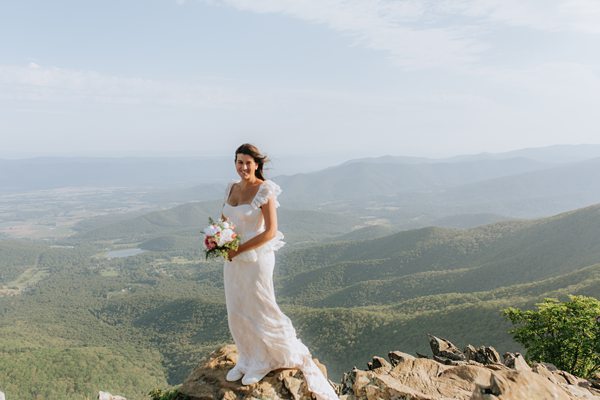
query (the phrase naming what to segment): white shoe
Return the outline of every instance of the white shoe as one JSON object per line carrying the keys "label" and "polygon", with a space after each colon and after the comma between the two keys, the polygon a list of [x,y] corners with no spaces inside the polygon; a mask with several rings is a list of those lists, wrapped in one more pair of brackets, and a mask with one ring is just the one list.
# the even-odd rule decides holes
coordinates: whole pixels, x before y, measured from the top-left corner
{"label": "white shoe", "polygon": [[253,372],[245,374],[242,379],[242,384],[245,385],[251,385],[257,383],[265,377],[270,371],[265,371],[267,372]]}
{"label": "white shoe", "polygon": [[237,364],[236,366],[229,370],[226,376],[226,380],[230,382],[233,382],[239,380],[245,375],[237,368]]}

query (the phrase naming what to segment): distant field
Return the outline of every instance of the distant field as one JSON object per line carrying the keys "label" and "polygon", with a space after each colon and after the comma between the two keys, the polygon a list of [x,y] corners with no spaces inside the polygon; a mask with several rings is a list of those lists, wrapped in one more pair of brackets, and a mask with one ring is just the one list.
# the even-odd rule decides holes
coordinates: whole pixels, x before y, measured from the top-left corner
{"label": "distant field", "polygon": [[26,288],[34,285],[40,281],[49,274],[47,270],[39,270],[33,267],[27,269],[20,275],[14,280],[6,283],[0,286],[0,296],[17,295],[19,294]]}

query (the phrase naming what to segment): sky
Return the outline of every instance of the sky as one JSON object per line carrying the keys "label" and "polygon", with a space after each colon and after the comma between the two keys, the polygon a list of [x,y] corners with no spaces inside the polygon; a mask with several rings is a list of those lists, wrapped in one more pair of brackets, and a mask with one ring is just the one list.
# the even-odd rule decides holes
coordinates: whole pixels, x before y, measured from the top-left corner
{"label": "sky", "polygon": [[240,143],[251,142],[272,156],[299,155],[347,157],[397,155],[437,157],[562,144],[600,143],[600,0],[72,0],[21,0],[0,2],[0,158],[51,156],[198,156],[231,154]]}

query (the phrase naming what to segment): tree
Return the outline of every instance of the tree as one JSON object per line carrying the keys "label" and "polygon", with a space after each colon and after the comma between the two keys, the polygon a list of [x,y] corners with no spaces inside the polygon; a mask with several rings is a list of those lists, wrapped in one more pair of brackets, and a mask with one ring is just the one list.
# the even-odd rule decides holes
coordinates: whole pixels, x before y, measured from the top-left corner
{"label": "tree", "polygon": [[580,296],[569,296],[571,300],[564,302],[548,298],[541,303],[536,304],[538,309],[525,311],[510,307],[502,311],[515,327],[509,332],[514,335],[515,340],[523,345],[527,351],[526,357],[529,361],[548,362],[563,370],[582,377],[589,377],[600,370],[600,301],[592,297]]}

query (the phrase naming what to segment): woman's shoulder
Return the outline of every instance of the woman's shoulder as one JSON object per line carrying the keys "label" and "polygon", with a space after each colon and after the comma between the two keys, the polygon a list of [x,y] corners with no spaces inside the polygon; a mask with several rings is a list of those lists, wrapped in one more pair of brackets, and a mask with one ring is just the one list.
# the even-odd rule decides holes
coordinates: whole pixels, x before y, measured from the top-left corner
{"label": "woman's shoulder", "polygon": [[261,189],[277,196],[282,192],[281,188],[278,184],[273,181],[269,179],[265,179],[261,184]]}
{"label": "woman's shoulder", "polygon": [[265,179],[260,185],[260,187],[252,203],[257,209],[264,204],[272,197],[274,198],[276,207],[280,206],[277,198],[282,191],[278,184],[273,181],[269,179]]}

